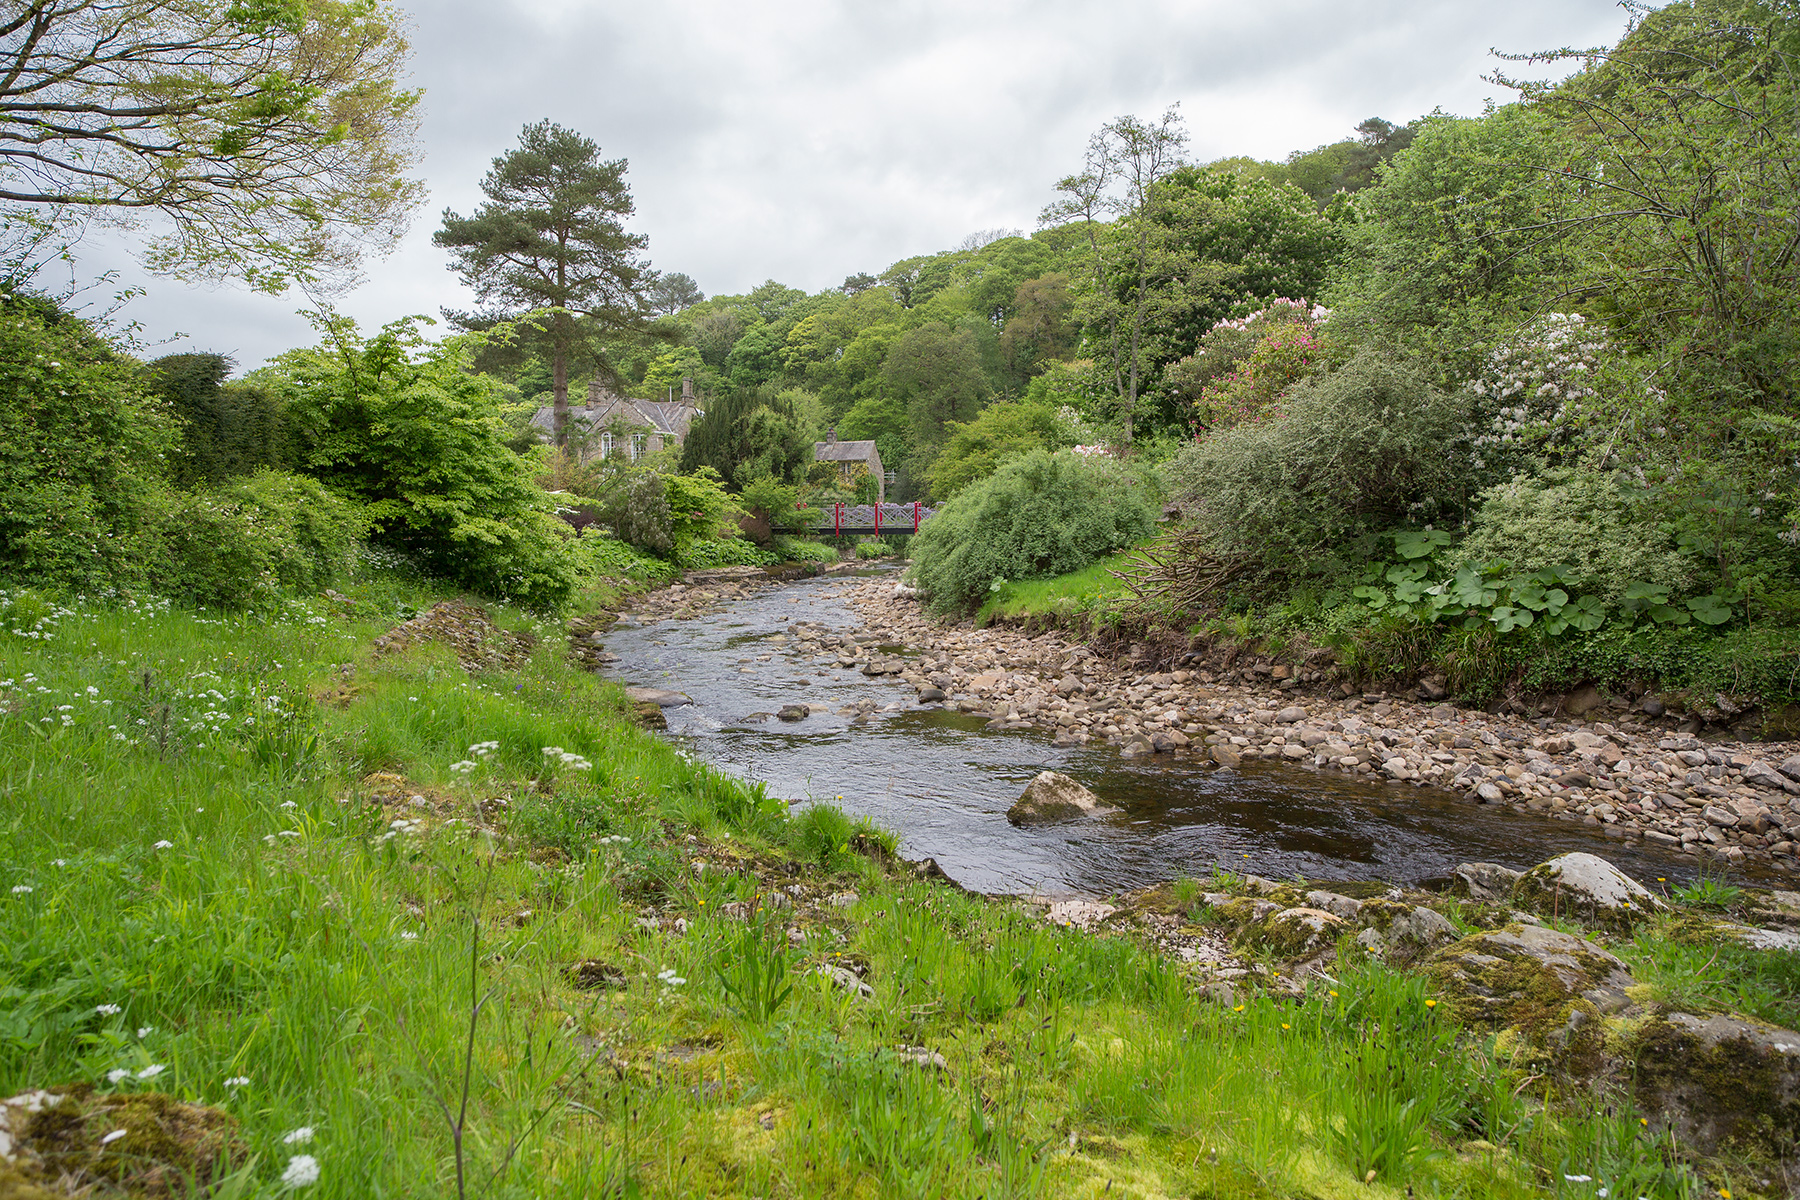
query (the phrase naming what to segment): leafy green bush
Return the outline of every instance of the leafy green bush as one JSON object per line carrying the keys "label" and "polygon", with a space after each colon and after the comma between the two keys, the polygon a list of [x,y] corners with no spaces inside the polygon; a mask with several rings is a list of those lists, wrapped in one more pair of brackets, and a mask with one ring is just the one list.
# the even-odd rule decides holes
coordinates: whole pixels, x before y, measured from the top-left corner
{"label": "leafy green bush", "polygon": [[746,538],[735,537],[688,540],[681,548],[678,554],[679,565],[687,569],[704,569],[731,566],[767,566],[782,560],[778,554],[758,547]]}
{"label": "leafy green bush", "polygon": [[975,481],[992,474],[1002,462],[1034,449],[1056,449],[1066,446],[1055,410],[1047,404],[1004,401],[989,404],[971,422],[951,422],[950,436],[928,472],[932,497],[945,500]]}
{"label": "leafy green bush", "polygon": [[797,506],[797,489],[765,474],[748,479],[743,484],[738,502],[754,516],[767,523],[771,529],[799,530],[807,517]]}
{"label": "leafy green bush", "polygon": [[309,478],[265,470],[233,486],[197,493],[173,492],[166,499],[159,532],[164,551],[153,568],[151,583],[176,600],[209,607],[254,608],[274,602],[284,588],[318,590],[347,575],[355,561],[357,543],[367,527],[353,505]]}
{"label": "leafy green bush", "polygon": [[679,574],[679,566],[670,560],[644,552],[617,538],[590,527],[571,543],[571,550],[580,574],[589,577],[623,578],[653,582],[667,582]]}
{"label": "leafy green bush", "polygon": [[166,403],[143,392],[137,370],[89,327],[46,300],[17,293],[0,293],[0,578],[55,590],[86,590],[139,583],[156,557],[154,531],[164,476],[178,447],[178,427]]}
{"label": "leafy green bush", "polygon": [[820,542],[798,537],[778,536],[771,541],[771,548],[777,561],[830,563],[838,561],[839,553],[830,546]]}
{"label": "leafy green bush", "polygon": [[1074,571],[1150,533],[1159,517],[1154,482],[1114,459],[1037,450],[1003,465],[995,474],[968,487],[926,523],[912,541],[916,577],[933,607],[943,611],[971,611],[979,607],[997,580],[1066,574]]}
{"label": "leafy green bush", "polygon": [[1615,604],[1633,583],[1647,583],[1679,592],[1690,585],[1694,565],[1676,549],[1659,525],[1609,476],[1591,470],[1563,469],[1520,478],[1484,491],[1461,551],[1467,561],[1502,560],[1523,572],[1556,567],[1570,586]]}
{"label": "leafy green bush", "polygon": [[671,533],[678,546],[685,540],[700,540],[734,535],[735,531],[735,505],[730,495],[725,491],[722,477],[709,466],[701,466],[689,474],[667,475],[662,478],[669,508]]}
{"label": "leafy green bush", "polygon": [[493,381],[468,369],[481,335],[465,335],[427,344],[410,319],[391,324],[366,341],[346,318],[325,321],[326,346],[289,352],[254,377],[286,403],[300,469],[360,503],[371,523],[373,541],[413,557],[425,571],[473,590],[540,609],[558,606],[572,593],[575,581],[565,531],[551,514],[552,502],[533,481],[527,464],[508,448]]}
{"label": "leafy green bush", "polygon": [[858,559],[869,560],[892,556],[895,552],[892,546],[882,541],[866,541],[856,544],[855,549],[855,554]]}
{"label": "leafy green bush", "polygon": [[1453,447],[1465,427],[1467,399],[1434,388],[1417,369],[1366,350],[1335,372],[1300,384],[1283,400],[1281,416],[1226,428],[1192,444],[1164,468],[1176,502],[1218,556],[1250,561],[1268,573],[1288,576],[1345,570],[1341,556],[1354,540],[1401,523],[1409,513],[1460,506],[1460,465]]}

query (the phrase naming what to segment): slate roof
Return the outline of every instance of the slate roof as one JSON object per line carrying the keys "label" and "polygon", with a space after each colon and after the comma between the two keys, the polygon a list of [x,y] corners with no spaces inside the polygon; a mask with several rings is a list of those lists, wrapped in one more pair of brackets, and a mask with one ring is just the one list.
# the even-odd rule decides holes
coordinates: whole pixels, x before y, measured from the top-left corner
{"label": "slate roof", "polygon": [[876,442],[872,440],[859,441],[835,441],[815,443],[815,461],[859,462],[878,461],[879,457],[876,448]]}
{"label": "slate roof", "polygon": [[[629,427],[651,429],[665,436],[680,440],[685,438],[690,424],[701,410],[697,407],[679,402],[657,401],[631,398],[609,397],[594,405],[570,403],[569,416],[571,424],[579,421],[597,426],[607,424],[616,417]],[[530,424],[546,431],[554,430],[554,406],[543,406],[532,416]]]}

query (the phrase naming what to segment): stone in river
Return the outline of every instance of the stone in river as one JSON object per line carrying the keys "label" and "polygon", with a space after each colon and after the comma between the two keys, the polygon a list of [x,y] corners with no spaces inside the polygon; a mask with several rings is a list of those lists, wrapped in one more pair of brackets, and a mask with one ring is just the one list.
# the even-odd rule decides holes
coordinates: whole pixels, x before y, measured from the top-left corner
{"label": "stone in river", "polygon": [[649,687],[627,687],[625,691],[628,699],[635,703],[651,703],[663,707],[674,707],[692,703],[691,698],[681,692]]}
{"label": "stone in river", "polygon": [[1015,825],[1067,819],[1100,814],[1109,810],[1095,794],[1068,776],[1057,772],[1045,771],[1034,778],[1007,813],[1007,819]]}
{"label": "stone in river", "polygon": [[809,714],[808,706],[804,704],[789,704],[781,707],[776,714],[777,718],[785,722],[795,722],[805,719]]}

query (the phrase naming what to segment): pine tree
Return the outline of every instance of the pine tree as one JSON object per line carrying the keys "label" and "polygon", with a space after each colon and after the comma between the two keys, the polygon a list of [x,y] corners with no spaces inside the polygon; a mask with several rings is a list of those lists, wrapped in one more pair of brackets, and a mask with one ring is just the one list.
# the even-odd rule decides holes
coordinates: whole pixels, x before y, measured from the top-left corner
{"label": "pine tree", "polygon": [[452,266],[487,308],[476,315],[445,313],[454,323],[475,329],[541,309],[553,310],[526,331],[551,361],[554,404],[553,440],[563,445],[568,421],[568,379],[572,362],[590,363],[604,374],[616,375],[603,349],[607,337],[647,335],[654,312],[648,296],[656,276],[642,256],[648,239],[625,230],[624,222],[634,211],[623,159],[603,160],[596,142],[547,120],[523,128],[518,147],[494,159],[481,187],[488,200],[466,219],[447,209],[433,243],[452,251]]}

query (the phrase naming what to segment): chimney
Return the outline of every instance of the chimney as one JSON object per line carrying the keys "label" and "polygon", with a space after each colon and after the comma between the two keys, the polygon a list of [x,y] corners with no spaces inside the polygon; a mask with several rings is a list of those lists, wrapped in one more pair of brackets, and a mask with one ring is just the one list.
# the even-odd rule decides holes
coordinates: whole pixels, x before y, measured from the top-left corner
{"label": "chimney", "polygon": [[828,444],[835,444],[837,440],[835,424],[829,428],[826,440]]}
{"label": "chimney", "polygon": [[695,401],[693,386],[693,382],[691,377],[684,377],[682,381],[682,402],[687,405],[693,405]]}
{"label": "chimney", "polygon": [[602,389],[601,380],[597,377],[590,380],[587,388],[586,407],[591,408],[595,407],[601,394]]}

